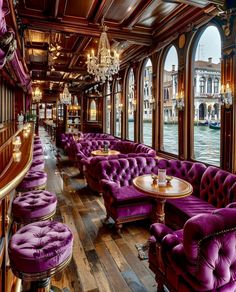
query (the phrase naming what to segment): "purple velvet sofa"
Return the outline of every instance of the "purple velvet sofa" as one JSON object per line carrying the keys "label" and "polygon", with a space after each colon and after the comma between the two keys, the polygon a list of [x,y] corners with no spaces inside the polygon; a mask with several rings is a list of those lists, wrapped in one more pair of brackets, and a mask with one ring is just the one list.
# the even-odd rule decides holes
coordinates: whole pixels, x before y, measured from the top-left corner
{"label": "purple velvet sofa", "polygon": [[[120,151],[121,155],[114,156],[111,158],[118,158],[132,156],[137,156],[137,154],[139,154],[145,156],[156,156],[156,151],[153,149],[145,145],[133,142],[116,140],[115,139],[113,140],[92,140],[88,141],[88,139],[86,142],[76,143],[77,151],[76,158],[77,156],[77,165],[80,171],[83,172],[84,167],[85,163],[87,166],[86,159],[89,164],[89,161],[92,157],[91,153],[93,150],[102,149],[106,143],[107,146],[108,144],[109,149]],[[98,158],[96,159],[102,159],[100,158],[102,157]]]}
{"label": "purple velvet sofa", "polygon": [[194,195],[192,196],[199,194],[200,183],[202,176],[206,169],[206,166],[200,163],[195,163],[187,161],[167,160],[163,159],[159,160],[152,157],[130,157],[123,159],[124,158],[119,159],[103,160],[98,163],[95,172],[100,174],[103,197],[107,213],[107,217],[112,217],[118,229],[122,228],[122,223],[145,218],[150,218],[152,210],[153,202],[151,198],[136,190],[132,184],[133,179],[137,176],[149,173],[153,173],[157,174],[159,168],[167,168],[167,174],[175,176],[189,181],[193,186]]}
{"label": "purple velvet sofa", "polygon": [[149,242],[149,267],[154,271],[158,285],[158,291],[164,291],[163,284],[171,291],[191,292],[198,291],[227,292],[232,291],[236,291],[236,282],[235,278],[236,272],[236,254],[235,250],[236,236],[236,208],[224,208],[216,210],[209,214],[200,214],[193,217],[186,222],[183,229],[175,231],[170,229],[165,224],[156,223],[151,226],[151,236]]}

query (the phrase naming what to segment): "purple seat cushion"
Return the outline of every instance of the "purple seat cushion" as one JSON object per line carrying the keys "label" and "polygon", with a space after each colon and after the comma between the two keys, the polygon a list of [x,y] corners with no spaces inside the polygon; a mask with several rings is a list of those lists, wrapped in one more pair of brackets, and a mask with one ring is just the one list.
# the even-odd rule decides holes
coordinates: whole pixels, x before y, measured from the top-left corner
{"label": "purple seat cushion", "polygon": [[33,156],[37,155],[38,154],[43,154],[43,149],[41,148],[37,149],[34,149],[33,152]]}
{"label": "purple seat cushion", "polygon": [[43,221],[29,224],[18,230],[12,237],[9,246],[9,255],[12,267],[18,271],[24,273],[37,273],[49,271],[55,268],[71,256],[72,252],[73,236],[69,228],[64,224],[54,221]]}
{"label": "purple seat cushion", "polygon": [[193,195],[190,195],[190,196],[178,199],[168,200],[167,200],[165,205],[166,219],[166,224],[171,226],[174,228],[183,227],[184,223],[190,218],[201,213],[212,213],[216,208],[211,204]]}
{"label": "purple seat cushion", "polygon": [[33,153],[33,161],[36,160],[44,160],[44,157],[43,153]]}
{"label": "purple seat cushion", "polygon": [[41,144],[34,144],[33,149],[34,151],[39,149],[43,150],[43,148]]}
{"label": "purple seat cushion", "polygon": [[45,185],[47,181],[47,173],[42,171],[28,171],[21,183],[18,185],[17,189],[20,190],[26,190],[39,187]]}
{"label": "purple seat cushion", "polygon": [[49,215],[54,211],[55,211],[57,203],[57,199],[55,194],[51,192],[40,190],[33,190],[35,191],[31,191],[23,193],[22,195],[15,198],[12,204],[12,210],[14,217],[22,219],[24,222],[24,218],[28,220],[33,220],[37,218],[42,217]]}
{"label": "purple seat cushion", "polygon": [[30,171],[43,171],[45,166],[45,164],[44,160],[37,159],[33,159],[33,161],[30,168]]}

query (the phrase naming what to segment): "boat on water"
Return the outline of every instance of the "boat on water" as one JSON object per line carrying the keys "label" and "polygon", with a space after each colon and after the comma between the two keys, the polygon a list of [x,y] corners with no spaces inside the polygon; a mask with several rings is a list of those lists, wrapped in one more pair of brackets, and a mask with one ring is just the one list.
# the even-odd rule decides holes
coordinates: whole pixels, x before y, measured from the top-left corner
{"label": "boat on water", "polygon": [[210,123],[209,126],[210,129],[220,130],[221,126],[220,128],[220,123]]}

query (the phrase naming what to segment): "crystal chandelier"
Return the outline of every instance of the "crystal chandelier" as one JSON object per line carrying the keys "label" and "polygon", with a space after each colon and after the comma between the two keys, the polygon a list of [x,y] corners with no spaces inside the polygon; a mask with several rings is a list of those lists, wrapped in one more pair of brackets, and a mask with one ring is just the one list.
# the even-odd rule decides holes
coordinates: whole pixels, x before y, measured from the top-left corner
{"label": "crystal chandelier", "polygon": [[112,75],[118,73],[119,69],[119,54],[115,51],[111,55],[110,46],[106,32],[108,27],[104,26],[103,27],[103,31],[101,34],[99,41],[97,56],[95,56],[94,51],[93,49],[90,56],[90,54],[87,55],[87,69],[88,73],[94,75],[95,77],[95,81],[101,82],[103,83],[107,80],[105,79],[112,80]]}
{"label": "crystal chandelier", "polygon": [[42,93],[38,87],[35,87],[37,88],[33,91],[32,96],[33,102],[36,103],[40,102],[42,98]]}
{"label": "crystal chandelier", "polygon": [[67,83],[66,85],[65,83],[64,88],[62,93],[60,93],[60,102],[64,104],[71,104],[71,94],[69,92]]}

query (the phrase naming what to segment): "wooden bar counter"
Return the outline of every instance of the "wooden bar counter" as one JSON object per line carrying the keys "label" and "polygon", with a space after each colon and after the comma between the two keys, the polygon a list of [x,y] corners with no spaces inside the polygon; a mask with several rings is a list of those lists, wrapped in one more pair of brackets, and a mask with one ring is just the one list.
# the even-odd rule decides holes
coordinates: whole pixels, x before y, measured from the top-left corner
{"label": "wooden bar counter", "polygon": [[[29,169],[32,162],[33,144],[33,124],[31,124],[30,132],[28,138],[23,138],[23,126],[20,126],[15,123],[11,123],[6,125],[4,128],[0,129],[0,292],[7,292],[14,291],[13,286],[15,284],[14,277],[10,269],[7,251],[9,239],[12,233],[11,207],[11,203],[14,196],[14,191]],[[18,163],[13,161],[13,145],[12,143],[15,136],[20,136],[22,142],[20,149],[21,153],[21,159]]]}

